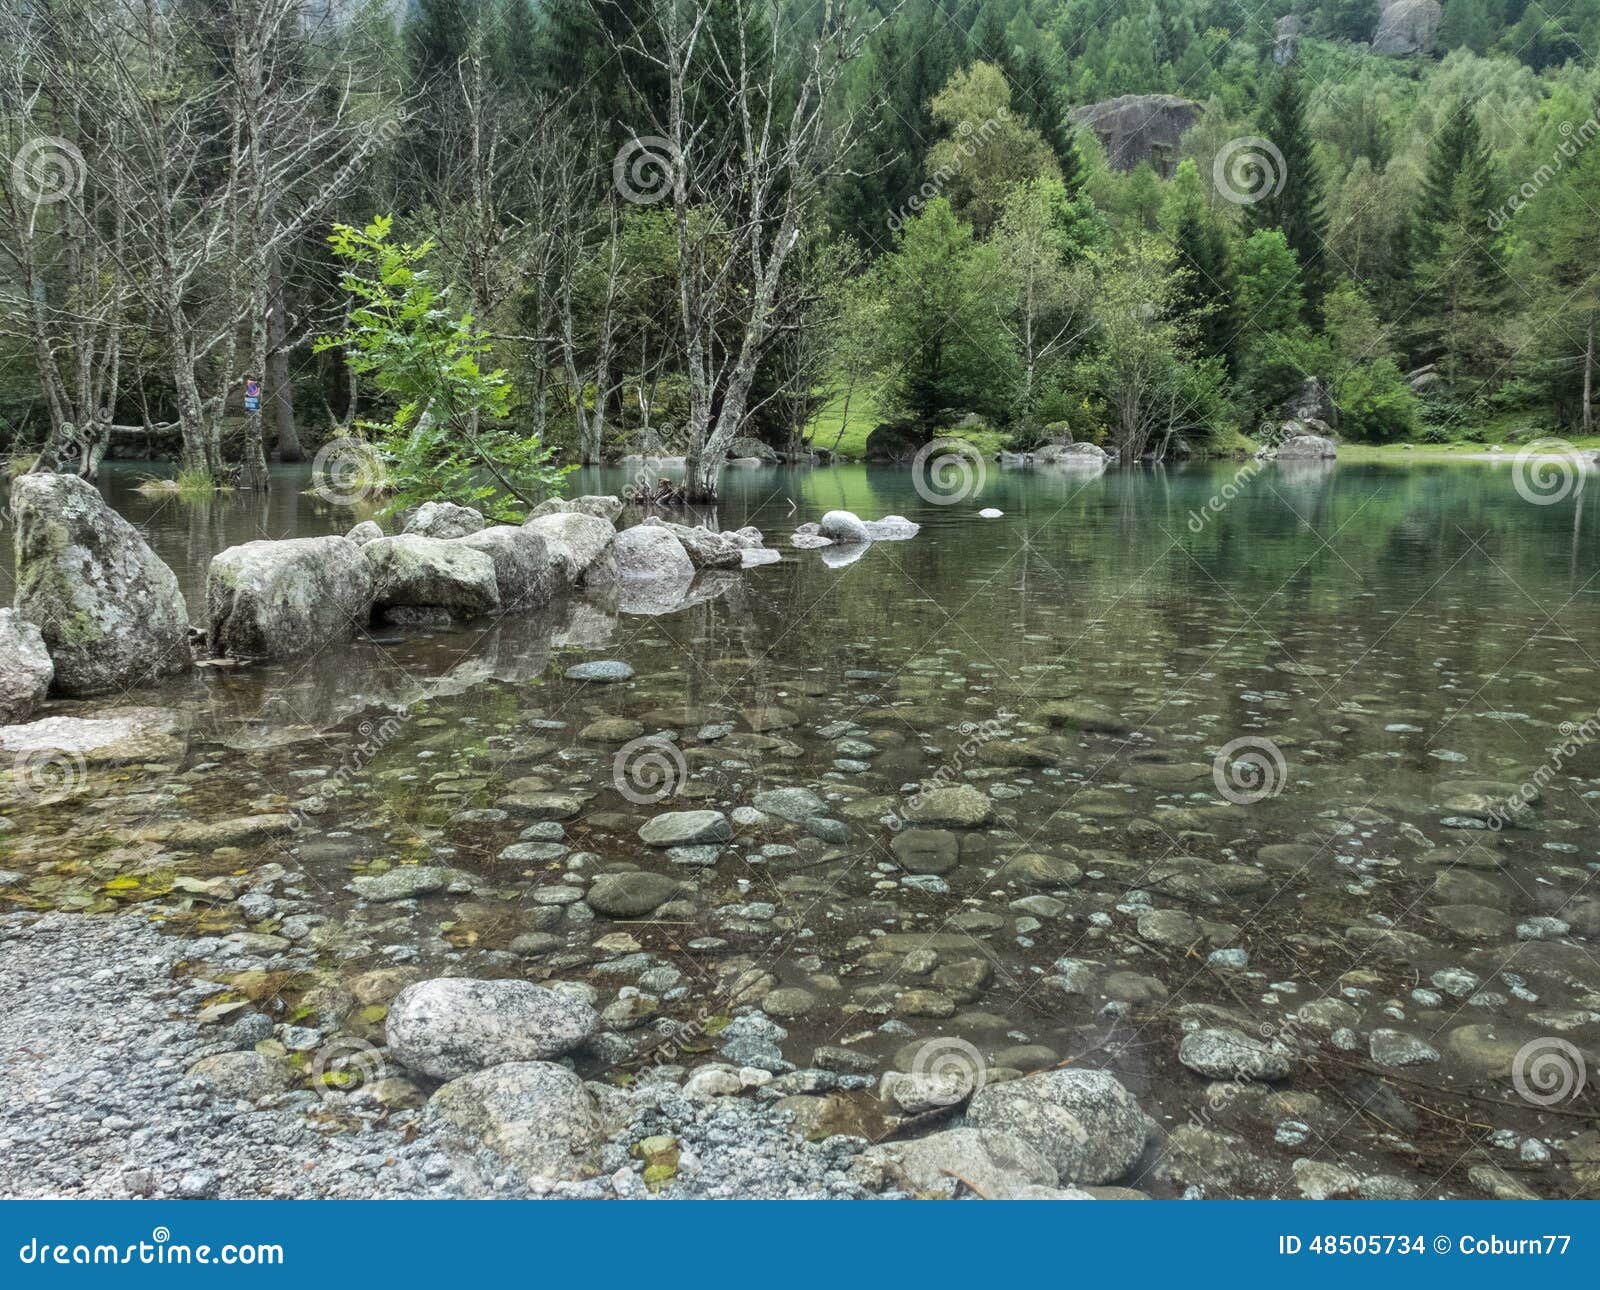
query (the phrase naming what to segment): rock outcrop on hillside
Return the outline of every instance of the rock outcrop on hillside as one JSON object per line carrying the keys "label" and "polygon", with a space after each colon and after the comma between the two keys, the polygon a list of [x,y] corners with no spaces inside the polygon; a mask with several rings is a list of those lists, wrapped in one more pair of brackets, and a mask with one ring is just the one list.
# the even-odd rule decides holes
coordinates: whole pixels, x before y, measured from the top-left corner
{"label": "rock outcrop on hillside", "polygon": [[1370,46],[1374,52],[1399,56],[1422,56],[1433,52],[1442,16],[1442,8],[1438,0],[1380,0],[1380,18]]}
{"label": "rock outcrop on hillside", "polygon": [[1197,102],[1171,95],[1146,94],[1124,96],[1073,109],[1070,116],[1074,124],[1088,126],[1100,140],[1112,167],[1120,171],[1130,171],[1148,159],[1160,175],[1170,176],[1176,165],[1178,144],[1181,136],[1199,120],[1202,108]]}

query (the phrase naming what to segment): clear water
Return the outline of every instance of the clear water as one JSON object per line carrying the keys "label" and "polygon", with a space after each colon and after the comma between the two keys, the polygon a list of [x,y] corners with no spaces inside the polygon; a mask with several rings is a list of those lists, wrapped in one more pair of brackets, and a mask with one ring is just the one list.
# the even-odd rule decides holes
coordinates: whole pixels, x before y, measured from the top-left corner
{"label": "clear water", "polygon": [[[1335,1158],[1459,1193],[1491,1127],[1538,1128],[1540,1110],[1453,1039],[1470,1025],[1522,1042],[1556,1035],[1592,1055],[1600,1050],[1600,957],[1594,954],[1600,752],[1589,740],[1600,701],[1600,486],[1540,506],[1523,499],[1508,464],[1246,470],[1231,464],[1088,475],[990,468],[981,495],[948,507],[924,502],[907,471],[858,467],[730,473],[720,525],[758,525],[782,562],[703,580],[677,613],[630,614],[602,596],[570,598],[537,614],[431,632],[388,632],[290,664],[212,669],[132,697],[184,713],[188,749],[176,767],[91,768],[57,801],[13,791],[0,866],[22,873],[0,903],[149,914],[183,934],[280,930],[174,880],[236,876],[283,863],[326,923],[294,952],[316,960],[285,989],[285,1005],[326,1030],[381,1035],[381,1017],[330,1001],[356,975],[381,967],[592,982],[605,1006],[633,979],[604,968],[631,940],[676,970],[611,1072],[635,1070],[674,1022],[692,1024],[676,1062],[715,1059],[715,1028],[744,1005],[750,981],[807,988],[816,1006],[786,1025],[785,1058],[807,1068],[815,1045],[846,1043],[888,1068],[929,1035],[960,1037],[985,1057],[1112,1067],[1170,1129],[1198,1117],[1269,1156]],[[1350,1004],[1362,1037],[1383,1026],[1424,1041],[1441,1059],[1393,1070],[1290,1023],[1309,1056],[1278,1089],[1318,1094],[1310,1145],[1275,1146],[1266,1089],[1212,1114],[1205,1083],[1174,1060],[1182,1028],[1224,1008],[1272,1035],[1301,1004],[1326,997]],[[104,487],[178,573],[198,623],[209,558],[236,541],[345,531],[358,516],[303,494],[304,473],[281,470],[274,493],[194,504],[132,492],[139,471],[122,465]],[[758,790],[812,788],[846,832],[818,838],[799,825],[740,831],[711,868],[676,866],[638,841],[637,827],[660,810],[747,807]],[[887,822],[928,783],[970,783],[990,797],[995,819],[968,835],[955,869],[907,881]],[[556,889],[629,864],[692,883],[667,917],[581,921]],[[527,776],[578,799],[563,853],[533,862],[500,857],[531,820],[478,816]],[[787,544],[794,527],[833,508],[908,516],[925,526],[914,541],[875,544],[852,562]],[[642,804],[621,791],[616,757],[625,735],[675,730],[686,774],[668,800]],[[320,791],[324,805],[285,835],[210,849],[175,846],[151,826],[297,810]],[[369,906],[346,888],[352,878],[420,860],[474,874],[481,890]],[[1077,882],[1018,887],[996,871],[1015,852],[1074,862]],[[989,967],[961,986],[905,957],[907,933],[935,933],[939,967],[978,958]],[[1185,889],[1172,861],[1259,867],[1237,890]],[[1141,935],[1142,909],[1181,910],[1211,926],[1191,945]],[[1484,829],[1484,802],[1536,780],[1539,799],[1514,828]],[[564,668],[589,659],[626,660],[635,679],[606,687],[565,680]],[[577,475],[569,492],[619,492],[625,474],[602,469]],[[1059,989],[1060,958],[1093,964],[1087,993]],[[875,1097],[858,1093],[852,1131],[882,1131]],[[553,933],[557,945],[525,959],[508,951],[532,930]],[[1244,971],[1207,965],[1215,945],[1248,950]],[[905,991],[941,994],[955,1015],[929,1016]],[[1208,1191],[1253,1195],[1274,1185],[1240,1177]],[[582,734],[603,716],[637,724]],[[1374,1102],[1379,1084],[1411,1109]]]}

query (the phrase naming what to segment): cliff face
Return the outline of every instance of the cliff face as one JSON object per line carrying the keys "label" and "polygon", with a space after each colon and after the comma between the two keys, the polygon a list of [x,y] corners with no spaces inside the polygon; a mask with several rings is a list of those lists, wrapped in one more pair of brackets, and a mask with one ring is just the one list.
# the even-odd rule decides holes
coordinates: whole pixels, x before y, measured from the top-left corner
{"label": "cliff face", "polygon": [[1176,164],[1177,145],[1182,134],[1198,121],[1201,110],[1200,104],[1177,96],[1153,95],[1127,95],[1074,109],[1070,115],[1073,123],[1091,128],[1103,144],[1113,169],[1129,171],[1148,159],[1160,175],[1170,176]]}
{"label": "cliff face", "polygon": [[1442,8],[1438,0],[1390,0],[1380,4],[1379,22],[1370,47],[1374,52],[1402,56],[1428,55],[1433,51],[1442,16]]}

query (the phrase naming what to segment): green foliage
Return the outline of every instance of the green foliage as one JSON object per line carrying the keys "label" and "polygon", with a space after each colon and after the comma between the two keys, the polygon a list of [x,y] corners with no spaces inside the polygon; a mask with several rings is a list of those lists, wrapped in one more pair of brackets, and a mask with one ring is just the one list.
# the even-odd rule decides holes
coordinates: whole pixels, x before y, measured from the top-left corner
{"label": "green foliage", "polygon": [[1276,76],[1264,107],[1261,122],[1262,133],[1282,157],[1271,160],[1272,180],[1261,199],[1248,207],[1250,223],[1257,229],[1280,229],[1289,248],[1294,251],[1300,267],[1302,291],[1306,305],[1315,308],[1320,302],[1326,284],[1325,253],[1327,230],[1323,185],[1307,122],[1304,92],[1297,72],[1291,63]]}
{"label": "green foliage", "polygon": [[369,379],[391,413],[387,420],[360,422],[387,459],[399,506],[433,498],[476,505],[504,515],[512,500],[528,505],[556,489],[567,469],[552,466],[550,448],[506,425],[513,392],[503,369],[485,370],[492,346],[470,315],[453,312],[448,288],[437,285],[424,265],[433,244],[395,242],[392,217],[378,215],[363,229],[337,224],[330,241],[335,257],[347,266],[340,284],[351,300],[348,326],[341,334],[319,337],[316,351],[341,350],[354,373]]}
{"label": "green foliage", "polygon": [[1334,395],[1340,414],[1340,432],[1352,439],[1376,443],[1392,442],[1412,438],[1417,432],[1420,411],[1419,402],[1391,359],[1385,357],[1349,368],[1335,386]]}

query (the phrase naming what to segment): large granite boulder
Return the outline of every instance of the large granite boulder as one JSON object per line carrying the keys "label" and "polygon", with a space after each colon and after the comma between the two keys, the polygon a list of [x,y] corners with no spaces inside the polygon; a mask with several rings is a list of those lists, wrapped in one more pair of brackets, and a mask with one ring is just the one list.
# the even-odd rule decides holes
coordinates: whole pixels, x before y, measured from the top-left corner
{"label": "large granite boulder", "polygon": [[605,1128],[596,1099],[576,1074],[552,1062],[509,1062],[459,1078],[441,1087],[428,1102],[423,1119],[445,1139],[470,1150],[486,1149],[527,1176],[570,1181],[594,1176],[599,1170]]}
{"label": "large granite boulder", "polygon": [[1123,1176],[1142,1153],[1147,1136],[1144,1115],[1132,1094],[1107,1072],[1078,1069],[1058,1069],[987,1086],[978,1091],[968,1107],[967,1121],[978,1128],[1011,1134],[1032,1146],[1054,1166],[1062,1184],[1104,1184]]}
{"label": "large granite boulder", "polygon": [[1305,376],[1297,393],[1283,402],[1276,410],[1275,415],[1281,421],[1295,420],[1319,427],[1324,431],[1337,424],[1338,410],[1330,391],[1320,378],[1313,376]]}
{"label": "large granite boulder", "polygon": [[1036,462],[1044,464],[1063,465],[1081,465],[1095,467],[1107,465],[1112,459],[1110,454],[1097,445],[1086,442],[1075,442],[1064,444],[1047,444],[1036,450],[1033,455]]}
{"label": "large granite boulder", "polygon": [[571,499],[551,498],[537,504],[525,519],[532,519],[552,514],[575,513],[590,515],[613,522],[620,516],[623,506],[622,500],[614,495],[586,495]]}
{"label": "large granite boulder", "polygon": [[1169,176],[1175,168],[1181,136],[1198,121],[1202,109],[1199,103],[1176,96],[1163,94],[1131,94],[1073,109],[1070,116],[1072,123],[1089,127],[1103,144],[1110,166],[1119,171],[1133,171],[1141,162],[1150,161],[1159,174]]}
{"label": "large granite boulder", "polygon": [[417,606],[443,607],[459,618],[495,612],[500,606],[495,564],[489,555],[455,541],[406,534],[374,540],[359,548],[374,570],[374,609]]}
{"label": "large granite boulder", "polygon": [[1293,61],[1298,51],[1298,43],[1302,28],[1300,19],[1292,13],[1278,19],[1274,29],[1275,35],[1272,56],[1275,65],[1283,66]]}
{"label": "large granite boulder", "polygon": [[450,1079],[507,1062],[541,1061],[568,1053],[591,1037],[598,1026],[598,1017],[589,1005],[574,997],[526,981],[435,978],[408,986],[394,1000],[385,1021],[390,1052],[407,1068],[436,1078]]}
{"label": "large granite boulder", "polygon": [[1291,433],[1279,444],[1275,454],[1277,461],[1309,460],[1326,460],[1335,459],[1337,455],[1337,446],[1332,439],[1314,434]]}
{"label": "large granite boulder", "polygon": [[757,529],[749,528],[726,532],[715,531],[705,527],[677,524],[653,515],[643,520],[638,527],[658,527],[670,531],[683,546],[696,568],[737,569],[745,566],[744,552],[761,548],[763,538]]}
{"label": "large granite boulder", "polygon": [[191,666],[188,615],[176,578],[131,524],[106,505],[92,485],[74,475],[26,474],[11,484],[11,505],[15,522],[16,612],[39,629],[55,669],[54,686],[62,694],[73,696],[110,692],[182,671]]}
{"label": "large granite boulder", "polygon": [[753,436],[738,436],[731,441],[728,452],[729,458],[757,460],[764,464],[777,464],[780,460],[779,454],[769,445]]}
{"label": "large granite boulder", "polygon": [[558,562],[566,585],[607,581],[615,576],[616,566],[614,547],[617,533],[610,520],[578,511],[564,511],[532,517],[521,526],[537,533]]}
{"label": "large granite boulder", "polygon": [[835,543],[858,545],[872,541],[872,534],[863,521],[851,511],[835,510],[824,514],[819,524],[819,535]]}
{"label": "large granite boulder", "polygon": [[695,566],[684,546],[672,531],[664,527],[640,525],[621,531],[615,538],[615,550],[620,578],[624,581],[680,582],[687,583],[693,579]]}
{"label": "large granite boulder", "polygon": [[54,675],[54,666],[45,647],[43,637],[38,628],[9,609],[0,609],[0,726],[26,721],[44,700]]}
{"label": "large granite boulder", "polygon": [[1442,7],[1438,0],[1390,0],[1380,5],[1380,16],[1371,46],[1374,52],[1398,56],[1426,55],[1433,52],[1442,18]]}
{"label": "large granite boulder", "polygon": [[508,611],[532,609],[548,602],[565,584],[564,568],[537,531],[522,526],[498,525],[452,540],[458,544],[486,554],[493,561],[501,608]]}
{"label": "large granite boulder", "polygon": [[864,457],[869,462],[906,462],[911,460],[927,441],[927,436],[912,426],[900,423],[885,423],[876,427],[868,434],[864,447]]}
{"label": "large granite boulder", "polygon": [[345,537],[329,536],[275,541],[255,541],[228,548],[212,559],[207,579],[207,621],[211,651],[237,657],[284,658],[315,652],[336,641],[350,639],[370,618],[374,592],[373,570],[359,546]]}
{"label": "large granite boulder", "polygon": [[402,531],[407,534],[442,539],[457,538],[482,531],[486,524],[484,516],[477,509],[446,502],[428,502],[419,507],[410,517]]}

